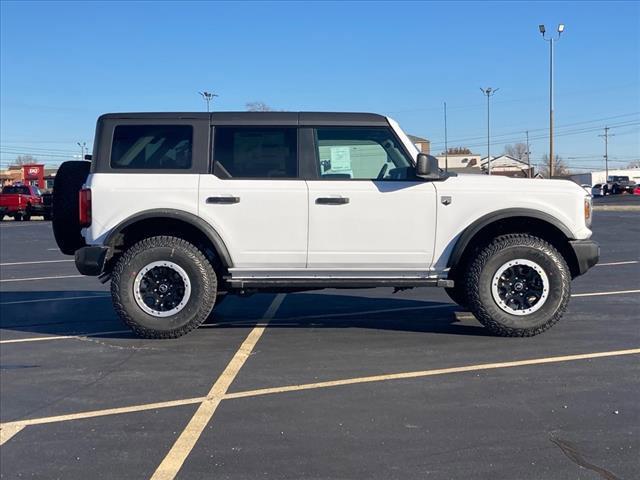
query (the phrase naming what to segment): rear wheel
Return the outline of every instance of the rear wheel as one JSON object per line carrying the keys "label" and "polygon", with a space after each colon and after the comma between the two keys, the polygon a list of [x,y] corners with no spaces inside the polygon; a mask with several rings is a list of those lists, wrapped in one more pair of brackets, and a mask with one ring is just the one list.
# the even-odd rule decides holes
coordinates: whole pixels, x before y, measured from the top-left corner
{"label": "rear wheel", "polygon": [[55,238],[59,248],[64,254],[73,255],[77,250],[86,244],[81,234],[81,227],[79,221],[79,192],[89,173],[91,162],[83,161],[68,161],[62,163],[55,176],[52,201],[52,225]]}
{"label": "rear wheel", "polygon": [[566,309],[570,295],[570,271],[562,255],[551,245],[542,239],[527,234],[513,234],[498,237],[481,251],[470,264],[466,277],[466,287],[471,311],[479,321],[495,334],[502,336],[534,336],[548,329],[560,319]]}
{"label": "rear wheel", "polygon": [[216,275],[211,264],[200,250],[190,243],[180,238],[168,236],[159,236],[145,239],[134,245],[125,252],[117,262],[112,272],[111,294],[115,309],[124,322],[138,335],[145,338],[174,338],[184,335],[204,322],[212,310],[216,299],[217,281]]}

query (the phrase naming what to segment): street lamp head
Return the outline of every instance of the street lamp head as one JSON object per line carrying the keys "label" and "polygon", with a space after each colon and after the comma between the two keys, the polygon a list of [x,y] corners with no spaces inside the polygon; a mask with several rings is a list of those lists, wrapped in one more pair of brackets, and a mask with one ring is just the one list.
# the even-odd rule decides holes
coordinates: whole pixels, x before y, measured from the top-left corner
{"label": "street lamp head", "polygon": [[558,26],[558,30],[557,30],[560,35],[564,30],[565,28],[565,25],[563,24],[559,24]]}
{"label": "street lamp head", "polygon": [[545,27],[544,24],[540,24],[539,26],[539,30],[542,35],[544,36],[546,29],[545,31]]}

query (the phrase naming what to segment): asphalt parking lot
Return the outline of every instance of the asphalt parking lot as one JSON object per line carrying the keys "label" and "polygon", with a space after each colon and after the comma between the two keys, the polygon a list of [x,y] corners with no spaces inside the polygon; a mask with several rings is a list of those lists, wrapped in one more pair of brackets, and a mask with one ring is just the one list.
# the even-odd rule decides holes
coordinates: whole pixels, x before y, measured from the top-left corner
{"label": "asphalt parking lot", "polygon": [[601,243],[601,263],[573,283],[573,296],[566,316],[548,332],[533,338],[517,339],[488,336],[482,326],[438,289],[416,289],[393,294],[390,289],[334,291],[228,298],[202,328],[177,340],[152,341],[135,338],[122,325],[112,310],[107,286],[78,274],[71,260],[57,251],[49,222],[3,222],[0,226],[0,434],[0,477],[5,478],[227,478],[231,479],[280,478],[452,479],[463,478],[520,479],[637,479],[640,461],[640,211],[596,211],[593,236]]}

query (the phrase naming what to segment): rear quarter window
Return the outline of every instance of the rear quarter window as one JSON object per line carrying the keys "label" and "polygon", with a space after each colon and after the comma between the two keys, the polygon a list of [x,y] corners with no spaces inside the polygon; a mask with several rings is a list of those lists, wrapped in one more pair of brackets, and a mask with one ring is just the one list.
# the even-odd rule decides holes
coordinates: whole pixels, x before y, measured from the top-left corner
{"label": "rear quarter window", "polygon": [[193,148],[193,127],[189,125],[117,125],[114,130],[110,161],[111,169],[138,169],[161,170],[190,169],[192,164]]}

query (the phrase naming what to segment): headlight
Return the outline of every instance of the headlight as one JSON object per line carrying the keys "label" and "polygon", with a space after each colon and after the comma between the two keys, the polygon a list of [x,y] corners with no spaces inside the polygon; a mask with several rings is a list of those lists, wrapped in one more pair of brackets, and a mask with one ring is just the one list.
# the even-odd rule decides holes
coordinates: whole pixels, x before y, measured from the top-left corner
{"label": "headlight", "polygon": [[590,227],[592,222],[592,197],[587,195],[584,199],[584,215],[585,223],[587,227]]}

